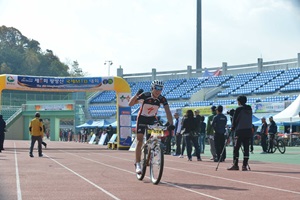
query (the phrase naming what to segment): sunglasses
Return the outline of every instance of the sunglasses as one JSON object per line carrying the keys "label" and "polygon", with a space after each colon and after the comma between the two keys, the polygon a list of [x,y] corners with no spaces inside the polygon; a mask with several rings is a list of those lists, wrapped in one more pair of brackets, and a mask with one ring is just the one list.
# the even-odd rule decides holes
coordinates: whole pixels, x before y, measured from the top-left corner
{"label": "sunglasses", "polygon": [[154,89],[160,91],[164,90],[163,89],[163,87],[161,86],[154,86]]}

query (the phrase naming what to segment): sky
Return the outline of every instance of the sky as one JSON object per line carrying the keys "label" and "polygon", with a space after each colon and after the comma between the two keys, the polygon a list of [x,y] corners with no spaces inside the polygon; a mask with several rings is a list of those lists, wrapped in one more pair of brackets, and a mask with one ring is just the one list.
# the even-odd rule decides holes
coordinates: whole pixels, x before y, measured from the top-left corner
{"label": "sky", "polygon": [[[185,70],[189,64],[194,70],[196,66],[196,0],[25,0],[0,0],[0,26],[15,27],[26,37],[38,41],[43,51],[49,49],[65,63],[71,65],[73,61],[78,61],[80,68],[90,76],[100,76],[117,75],[117,68],[122,67],[124,74],[128,74],[144,72],[151,72],[153,67],[158,71]],[[300,50],[300,0],[202,0],[202,68],[220,67],[224,61],[231,65],[255,63],[259,57],[266,61],[296,58]],[[111,61],[114,63],[109,67],[104,65],[105,61]]]}

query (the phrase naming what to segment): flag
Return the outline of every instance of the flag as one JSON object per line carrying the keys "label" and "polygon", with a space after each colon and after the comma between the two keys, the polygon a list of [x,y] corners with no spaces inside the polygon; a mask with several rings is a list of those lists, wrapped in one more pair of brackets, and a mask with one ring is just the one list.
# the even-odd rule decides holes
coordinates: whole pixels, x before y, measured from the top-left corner
{"label": "flag", "polygon": [[213,76],[220,76],[221,74],[221,68],[217,69],[213,74]]}
{"label": "flag", "polygon": [[213,72],[209,72],[205,67],[205,70],[203,74],[203,77],[209,77],[213,76]]}
{"label": "flag", "polygon": [[219,76],[221,75],[221,68],[218,69],[214,72],[209,72],[205,67],[205,70],[203,74],[203,77],[206,77]]}

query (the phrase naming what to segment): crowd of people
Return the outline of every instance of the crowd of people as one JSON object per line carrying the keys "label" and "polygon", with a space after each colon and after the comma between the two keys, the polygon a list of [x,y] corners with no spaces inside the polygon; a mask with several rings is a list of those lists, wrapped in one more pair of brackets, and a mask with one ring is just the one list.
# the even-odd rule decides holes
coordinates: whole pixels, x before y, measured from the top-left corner
{"label": "crowd of people", "polygon": [[95,128],[82,128],[76,133],[71,129],[61,129],[60,132],[60,141],[71,142],[71,141],[84,143],[88,143],[94,134],[95,134],[95,141],[97,145],[102,135],[107,135],[104,142],[104,145],[108,144],[107,143],[115,132],[116,132],[112,126],[110,124],[108,127],[104,128],[97,127]]}
{"label": "crowd of people", "polygon": [[[200,154],[204,154],[205,144],[209,144],[210,148],[211,160],[215,162],[224,162],[226,158],[226,146],[231,142],[233,149],[233,165],[227,169],[230,170],[239,170],[238,161],[239,163],[239,150],[242,149],[243,153],[243,159],[242,170],[244,171],[248,170],[249,153],[254,151],[253,143],[255,132],[255,128],[252,122],[252,107],[246,104],[247,100],[247,96],[240,96],[237,98],[238,106],[236,110],[233,109],[226,112],[230,115],[231,126],[227,125],[228,118],[223,113],[223,106],[221,105],[211,107],[211,115],[208,116],[206,125],[205,120],[205,116],[201,116],[199,110],[187,110],[184,116],[181,119],[178,112],[174,113],[174,121],[175,129],[173,133],[173,136],[175,140],[176,148],[173,155],[183,158],[186,149],[187,155],[187,160],[192,162],[192,156],[196,156],[198,161],[202,160]],[[262,125],[261,126],[261,130],[257,130],[257,132],[261,137],[262,154],[269,153],[272,148],[274,138],[277,131],[277,126],[272,116],[269,116],[269,124],[267,124],[265,116],[261,118]],[[194,154],[190,153],[194,148]],[[266,141],[270,141],[268,146]],[[168,139],[164,142],[167,143]],[[168,151],[166,154],[170,154]]]}

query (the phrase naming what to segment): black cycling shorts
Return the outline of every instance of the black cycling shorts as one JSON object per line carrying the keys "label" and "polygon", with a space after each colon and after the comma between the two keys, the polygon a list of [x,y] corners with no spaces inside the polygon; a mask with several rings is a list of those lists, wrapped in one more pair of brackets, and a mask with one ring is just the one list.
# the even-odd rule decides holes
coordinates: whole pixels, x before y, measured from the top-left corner
{"label": "black cycling shorts", "polygon": [[149,117],[139,116],[137,120],[136,131],[137,134],[144,134],[146,129],[148,128],[145,126],[150,125],[156,124],[154,123],[158,120],[154,117]]}

